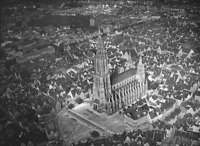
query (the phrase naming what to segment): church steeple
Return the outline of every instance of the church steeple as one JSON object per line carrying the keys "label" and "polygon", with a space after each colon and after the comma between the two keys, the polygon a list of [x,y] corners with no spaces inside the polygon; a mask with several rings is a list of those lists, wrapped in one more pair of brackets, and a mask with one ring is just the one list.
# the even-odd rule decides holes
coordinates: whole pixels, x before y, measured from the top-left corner
{"label": "church steeple", "polygon": [[97,44],[96,45],[97,51],[96,53],[94,65],[95,65],[95,73],[101,76],[102,76],[108,73],[109,72],[108,63],[108,59],[107,52],[104,48],[103,42],[101,36],[99,36],[97,40]]}
{"label": "church steeple", "polygon": [[107,106],[108,101],[109,103],[109,96],[111,93],[110,75],[109,71],[108,62],[108,57],[107,52],[104,48],[103,41],[101,37],[101,35],[100,34],[97,40],[96,46],[97,50],[96,55],[94,59],[94,69],[95,73],[93,78],[94,82],[93,87],[93,104],[94,108],[98,110],[100,108],[98,107],[103,107],[104,110]]}
{"label": "church steeple", "polygon": [[103,49],[103,43],[101,35],[100,29],[99,29],[97,41],[96,46],[97,49]]}
{"label": "church steeple", "polygon": [[142,58],[141,55],[137,66],[137,71],[138,75],[140,75],[142,80],[146,79],[145,78],[145,68],[143,63],[142,62]]}
{"label": "church steeple", "polygon": [[131,52],[129,52],[128,55],[128,60],[126,60],[130,63],[132,63],[132,59]]}
{"label": "church steeple", "polygon": [[97,41],[96,42],[96,46],[97,50],[102,50],[103,49],[104,50],[103,40],[102,40],[100,28],[99,28]]}
{"label": "church steeple", "polygon": [[130,68],[134,68],[133,60],[132,59],[131,52],[129,52],[128,63],[130,66]]}
{"label": "church steeple", "polygon": [[132,68],[134,68],[133,62],[132,59],[131,52],[129,52],[128,55],[126,66],[126,70],[128,70]]}
{"label": "church steeple", "polygon": [[142,59],[141,55],[138,63],[138,66],[143,66]]}

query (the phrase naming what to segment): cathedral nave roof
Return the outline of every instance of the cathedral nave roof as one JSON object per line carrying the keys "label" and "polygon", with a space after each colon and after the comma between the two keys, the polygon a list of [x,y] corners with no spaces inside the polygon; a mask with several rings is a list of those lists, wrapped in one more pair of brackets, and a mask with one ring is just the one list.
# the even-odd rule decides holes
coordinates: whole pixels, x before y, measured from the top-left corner
{"label": "cathedral nave roof", "polygon": [[137,71],[137,68],[132,68],[128,70],[116,75],[111,78],[111,84],[114,85],[123,81],[123,80],[127,80],[126,79],[131,77],[135,75],[136,75]]}

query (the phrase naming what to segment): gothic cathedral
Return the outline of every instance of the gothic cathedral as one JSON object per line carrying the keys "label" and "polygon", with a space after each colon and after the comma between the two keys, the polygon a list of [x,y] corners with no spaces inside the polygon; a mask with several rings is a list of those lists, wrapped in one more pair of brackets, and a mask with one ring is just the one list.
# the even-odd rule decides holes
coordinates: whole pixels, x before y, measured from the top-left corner
{"label": "gothic cathedral", "polygon": [[124,71],[117,74],[111,77],[111,76],[108,65],[108,60],[107,51],[104,49],[102,39],[100,36],[97,41],[97,46],[96,44],[97,50],[96,55],[94,59],[94,66],[93,87],[91,101],[91,103],[94,109],[98,111],[105,112],[109,113],[110,114],[114,113],[131,104],[138,99],[142,97],[146,93],[147,89],[147,81],[145,78],[145,70],[143,62],[142,64],[142,59],[140,56],[139,62],[136,69],[133,66],[132,59],[128,59],[128,63],[129,67],[127,67]]}

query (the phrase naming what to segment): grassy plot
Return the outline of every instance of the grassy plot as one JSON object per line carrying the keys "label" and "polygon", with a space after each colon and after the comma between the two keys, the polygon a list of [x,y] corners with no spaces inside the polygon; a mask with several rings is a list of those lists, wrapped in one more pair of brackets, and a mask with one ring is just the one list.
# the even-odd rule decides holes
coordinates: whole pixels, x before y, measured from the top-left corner
{"label": "grassy plot", "polygon": [[89,137],[91,129],[88,127],[79,123],[79,122],[74,119],[67,116],[65,116],[61,118],[61,121],[60,126],[63,128],[61,129],[64,136],[65,137],[66,137],[68,141],[73,142],[77,141],[77,140],[82,138],[85,137]]}

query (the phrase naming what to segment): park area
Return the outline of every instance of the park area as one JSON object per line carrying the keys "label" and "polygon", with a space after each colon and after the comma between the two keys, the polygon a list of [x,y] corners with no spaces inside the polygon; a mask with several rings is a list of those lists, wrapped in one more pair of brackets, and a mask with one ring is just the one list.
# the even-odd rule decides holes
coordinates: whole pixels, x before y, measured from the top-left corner
{"label": "park area", "polygon": [[66,144],[67,143],[75,142],[88,137],[90,136],[90,131],[91,131],[93,130],[88,127],[82,124],[81,124],[73,118],[70,117],[66,115],[64,116],[60,119],[60,120],[59,124],[61,128],[60,131],[62,135],[65,140]]}

